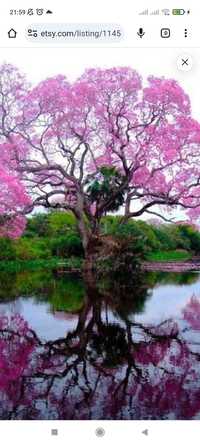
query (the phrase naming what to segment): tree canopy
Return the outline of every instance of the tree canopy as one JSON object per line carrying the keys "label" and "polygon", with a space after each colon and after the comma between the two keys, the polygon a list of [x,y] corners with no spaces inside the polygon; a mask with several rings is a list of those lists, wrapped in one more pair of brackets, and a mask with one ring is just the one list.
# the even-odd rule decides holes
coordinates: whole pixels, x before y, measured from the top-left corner
{"label": "tree canopy", "polygon": [[0,197],[1,233],[7,231],[8,235],[17,236],[23,227],[23,214],[32,211],[34,207],[60,208],[72,211],[77,219],[84,246],[87,247],[88,237],[97,230],[103,215],[121,208],[124,220],[147,213],[161,215],[159,207],[166,207],[168,211],[177,207],[183,208],[189,218],[199,218],[200,194],[200,124],[192,118],[190,100],[178,82],[172,79],[149,77],[146,82],[136,71],[128,67],[105,69],[89,69],[73,83],[69,83],[63,75],[47,79],[35,86],[29,85],[23,75],[13,66],[5,64],[0,67],[0,174],[1,178]]}

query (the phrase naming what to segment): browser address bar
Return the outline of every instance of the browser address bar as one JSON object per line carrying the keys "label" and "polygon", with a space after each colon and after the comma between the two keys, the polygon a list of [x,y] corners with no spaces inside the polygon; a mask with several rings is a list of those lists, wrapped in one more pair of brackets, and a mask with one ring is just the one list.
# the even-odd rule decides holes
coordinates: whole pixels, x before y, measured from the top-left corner
{"label": "browser address bar", "polygon": [[29,26],[26,30],[26,37],[29,41],[34,42],[53,43],[51,42],[59,43],[85,43],[117,43],[123,39],[124,35],[123,29],[120,25],[116,24],[103,24],[73,23],[60,24],[48,23],[38,24],[38,23]]}

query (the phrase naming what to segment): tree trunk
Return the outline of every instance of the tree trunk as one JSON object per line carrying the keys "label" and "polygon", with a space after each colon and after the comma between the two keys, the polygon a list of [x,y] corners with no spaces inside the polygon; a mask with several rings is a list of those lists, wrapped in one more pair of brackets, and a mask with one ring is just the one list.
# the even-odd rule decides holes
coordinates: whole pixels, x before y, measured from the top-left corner
{"label": "tree trunk", "polygon": [[99,255],[99,247],[100,241],[98,236],[91,234],[89,238],[88,237],[87,247],[85,250],[85,256],[84,267],[83,272],[84,270],[84,276],[87,282],[88,281],[93,281],[95,273],[95,268],[97,256]]}
{"label": "tree trunk", "polygon": [[77,219],[79,233],[81,238],[85,254],[86,254],[87,248],[88,248],[88,244],[91,233],[91,231],[86,222],[86,219],[84,209],[84,199],[82,194],[78,192],[77,197],[77,202],[76,206],[74,210],[74,213]]}

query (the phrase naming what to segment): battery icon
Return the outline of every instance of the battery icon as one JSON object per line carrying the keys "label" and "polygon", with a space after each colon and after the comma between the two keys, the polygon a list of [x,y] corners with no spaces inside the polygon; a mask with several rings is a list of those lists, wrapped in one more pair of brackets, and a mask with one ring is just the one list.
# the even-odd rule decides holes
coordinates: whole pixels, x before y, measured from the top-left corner
{"label": "battery icon", "polygon": [[184,15],[185,14],[185,10],[183,9],[173,9],[172,12],[173,15]]}

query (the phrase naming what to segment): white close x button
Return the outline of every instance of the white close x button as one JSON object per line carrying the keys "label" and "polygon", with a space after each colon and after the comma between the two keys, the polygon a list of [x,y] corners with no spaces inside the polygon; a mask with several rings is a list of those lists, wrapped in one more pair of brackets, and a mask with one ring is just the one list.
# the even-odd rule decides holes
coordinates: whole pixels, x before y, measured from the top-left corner
{"label": "white close x button", "polygon": [[193,60],[191,56],[192,55],[186,54],[181,54],[177,59],[177,66],[178,70],[184,71],[186,72],[191,70],[193,65]]}

